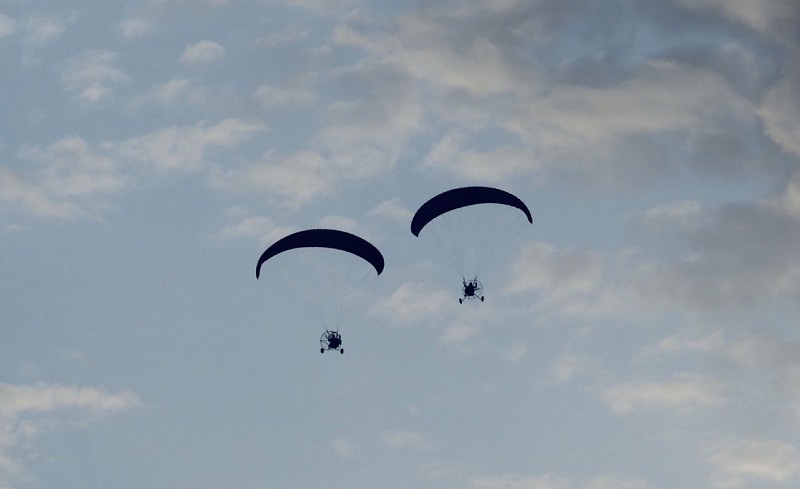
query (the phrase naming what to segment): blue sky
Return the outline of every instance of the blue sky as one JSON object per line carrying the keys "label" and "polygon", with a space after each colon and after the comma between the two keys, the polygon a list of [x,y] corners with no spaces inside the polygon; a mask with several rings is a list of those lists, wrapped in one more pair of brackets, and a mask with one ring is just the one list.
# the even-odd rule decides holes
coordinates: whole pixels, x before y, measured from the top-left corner
{"label": "blue sky", "polygon": [[[800,281],[800,7],[795,0],[712,0],[375,2],[308,0],[147,0],[139,3],[0,0],[0,415],[0,488],[306,488],[631,489],[796,487],[800,476],[800,336],[796,333]],[[304,300],[254,276],[255,262],[265,247],[291,231],[326,226],[357,233],[373,242],[386,256],[385,273],[356,283],[343,332],[346,355],[318,354],[319,327],[302,312],[315,303],[313,286]],[[534,214],[535,224],[514,232],[484,281],[487,302],[458,305],[460,279],[423,239],[408,232],[413,210],[438,192],[463,185],[495,185],[519,195]]]}

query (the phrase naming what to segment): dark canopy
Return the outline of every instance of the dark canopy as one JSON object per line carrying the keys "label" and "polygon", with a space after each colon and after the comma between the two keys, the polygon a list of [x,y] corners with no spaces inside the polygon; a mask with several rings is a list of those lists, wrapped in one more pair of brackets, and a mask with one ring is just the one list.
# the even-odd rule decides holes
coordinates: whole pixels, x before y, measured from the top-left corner
{"label": "dark canopy", "polygon": [[508,192],[496,188],[477,186],[472,186],[448,190],[430,199],[421,206],[414,216],[411,223],[411,231],[415,236],[419,236],[420,231],[430,222],[439,216],[455,209],[477,204],[490,203],[512,206],[524,212],[529,222],[533,221],[532,215],[527,207],[519,198]]}
{"label": "dark canopy", "polygon": [[262,264],[271,258],[285,251],[298,248],[317,247],[337,249],[353,254],[362,258],[373,266],[380,276],[384,267],[384,258],[377,248],[362,238],[343,231],[328,229],[311,229],[294,233],[279,240],[266,249],[259,259],[256,268],[256,278],[259,278]]}

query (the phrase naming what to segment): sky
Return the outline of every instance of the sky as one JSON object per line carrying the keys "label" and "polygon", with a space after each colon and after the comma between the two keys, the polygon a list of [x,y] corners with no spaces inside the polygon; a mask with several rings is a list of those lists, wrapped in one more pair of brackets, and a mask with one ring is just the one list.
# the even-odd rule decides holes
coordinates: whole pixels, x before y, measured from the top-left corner
{"label": "sky", "polygon": [[[0,0],[0,488],[242,488],[690,489],[793,488],[800,480],[800,30],[800,4],[795,0],[499,0],[495,1],[157,0],[118,2]],[[343,335],[346,354],[318,353],[319,326],[306,314],[322,300],[313,270],[309,287],[295,294],[282,281],[254,278],[255,262],[268,245],[295,230],[317,227],[342,229],[366,238],[383,252],[387,268],[349,283]],[[520,197],[535,219],[499,228],[510,237],[481,276],[487,301],[458,304],[462,277],[409,224],[415,209],[441,191],[467,185],[498,186]]]}

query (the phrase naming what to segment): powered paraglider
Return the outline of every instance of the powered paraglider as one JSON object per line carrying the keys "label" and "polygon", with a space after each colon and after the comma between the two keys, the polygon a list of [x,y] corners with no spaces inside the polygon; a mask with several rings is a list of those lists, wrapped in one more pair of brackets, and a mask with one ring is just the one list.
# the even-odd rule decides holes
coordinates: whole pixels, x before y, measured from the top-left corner
{"label": "powered paraglider", "polygon": [[523,216],[531,225],[534,221],[530,211],[520,198],[504,190],[482,186],[471,186],[452,189],[437,195],[425,202],[413,216],[410,228],[413,235],[428,238],[442,257],[452,265],[462,280],[462,295],[458,303],[473,299],[484,301],[483,284],[477,279],[496,257],[500,248],[509,245],[521,228]]}

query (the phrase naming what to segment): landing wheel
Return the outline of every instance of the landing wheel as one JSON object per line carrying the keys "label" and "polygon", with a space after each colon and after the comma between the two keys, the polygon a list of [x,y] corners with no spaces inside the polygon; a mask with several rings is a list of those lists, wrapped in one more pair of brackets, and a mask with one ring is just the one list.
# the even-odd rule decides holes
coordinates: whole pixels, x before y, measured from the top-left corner
{"label": "landing wheel", "polygon": [[481,302],[484,302],[484,296],[481,296],[480,298]]}
{"label": "landing wheel", "polygon": [[459,304],[462,304],[463,303],[463,299],[461,298],[457,299],[459,300]]}
{"label": "landing wheel", "polygon": [[324,353],[326,350],[330,349],[329,337],[330,331],[325,331],[327,332],[323,333],[320,339],[320,344],[321,348],[320,349],[321,353]]}
{"label": "landing wheel", "polygon": [[344,353],[344,349],[342,347],[340,350],[341,355],[342,354]]}

